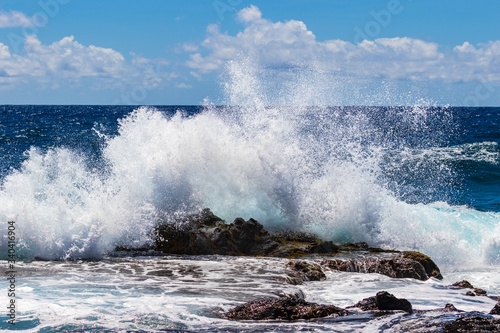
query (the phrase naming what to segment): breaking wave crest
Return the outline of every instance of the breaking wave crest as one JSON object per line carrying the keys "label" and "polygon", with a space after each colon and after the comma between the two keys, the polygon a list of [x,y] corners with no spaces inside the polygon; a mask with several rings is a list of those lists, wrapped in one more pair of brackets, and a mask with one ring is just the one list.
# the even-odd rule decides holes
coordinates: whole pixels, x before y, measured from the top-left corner
{"label": "breaking wave crest", "polygon": [[[365,108],[331,108],[318,106],[318,92],[310,76],[297,76],[285,87],[274,87],[281,106],[272,106],[255,69],[245,64],[233,63],[228,66],[228,78],[225,82],[228,108],[207,105],[201,114],[187,115],[180,110],[173,116],[153,108],[141,107],[119,121],[119,132],[115,137],[105,137],[101,168],[88,168],[90,156],[59,147],[45,152],[32,148],[21,168],[2,179],[0,220],[15,220],[20,253],[23,258],[41,257],[47,259],[98,258],[119,246],[143,246],[151,243],[154,226],[158,223],[170,223],[180,216],[208,207],[217,215],[229,221],[237,217],[255,218],[271,230],[284,229],[306,230],[337,242],[362,242],[390,248],[419,250],[431,256],[441,265],[498,265],[500,261],[500,215],[442,202],[410,204],[400,200],[380,168],[387,150],[404,151],[406,143],[389,135],[376,126]],[[421,107],[406,107],[398,121],[417,132],[426,127],[438,111]],[[487,157],[493,143],[481,143],[479,147],[457,147],[438,149],[436,154],[458,159],[464,150]],[[6,249],[6,238],[0,247]]]}

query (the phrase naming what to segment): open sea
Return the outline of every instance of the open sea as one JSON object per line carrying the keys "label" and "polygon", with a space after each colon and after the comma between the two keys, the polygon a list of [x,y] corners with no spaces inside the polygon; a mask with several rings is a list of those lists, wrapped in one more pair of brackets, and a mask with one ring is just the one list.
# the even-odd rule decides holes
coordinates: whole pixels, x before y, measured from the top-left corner
{"label": "open sea", "polygon": [[[308,301],[346,307],[383,289],[409,300],[415,309],[435,309],[452,302],[460,310],[488,312],[496,302],[488,297],[468,297],[447,286],[464,278],[491,295],[500,295],[500,108],[424,107],[353,107],[268,106],[239,104],[240,106],[82,106],[0,105],[0,266],[4,274],[8,269],[8,221],[14,221],[16,240],[16,325],[8,324],[9,282],[4,277],[0,282],[0,329],[33,332],[244,332],[347,331],[357,332],[402,331],[425,331],[422,325],[434,321],[452,321],[453,315],[434,314],[405,316],[398,314],[376,318],[364,313],[347,319],[323,319],[293,322],[231,322],[213,314],[253,299],[302,290]],[[445,280],[392,279],[381,275],[327,272],[328,279],[299,286],[285,285],[278,280],[285,275],[286,259],[209,256],[153,256],[143,252],[133,255],[115,252],[116,246],[141,247],[151,244],[153,228],[159,223],[168,223],[206,207],[229,223],[237,217],[258,219],[269,231],[287,229],[308,231],[335,242],[363,242],[388,249],[417,250],[431,256],[440,267]]]}

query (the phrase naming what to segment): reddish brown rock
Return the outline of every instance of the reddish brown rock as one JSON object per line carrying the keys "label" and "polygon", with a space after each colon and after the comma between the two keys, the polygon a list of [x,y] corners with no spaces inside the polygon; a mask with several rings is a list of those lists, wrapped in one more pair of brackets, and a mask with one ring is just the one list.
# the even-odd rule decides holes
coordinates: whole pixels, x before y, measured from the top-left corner
{"label": "reddish brown rock", "polygon": [[333,317],[344,316],[349,313],[345,310],[332,305],[321,305],[307,302],[300,298],[286,297],[280,298],[270,298],[252,301],[232,309],[221,316],[224,318],[234,320],[293,320],[319,318],[328,316]]}

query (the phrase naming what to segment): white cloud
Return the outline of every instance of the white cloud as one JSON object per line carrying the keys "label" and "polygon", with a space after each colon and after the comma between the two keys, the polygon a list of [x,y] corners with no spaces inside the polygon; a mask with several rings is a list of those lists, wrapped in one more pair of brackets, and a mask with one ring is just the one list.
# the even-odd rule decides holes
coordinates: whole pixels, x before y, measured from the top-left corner
{"label": "white cloud", "polygon": [[260,20],[262,15],[261,12],[257,6],[251,5],[250,7],[240,10],[237,15],[238,19],[243,22],[249,22],[258,21]]}
{"label": "white cloud", "polygon": [[84,78],[92,78],[94,87],[103,86],[110,88],[120,86],[134,85],[147,74],[152,75],[159,81],[165,82],[173,78],[172,74],[163,69],[169,64],[163,59],[149,59],[132,54],[132,61],[127,61],[121,53],[109,48],[98,47],[93,45],[85,46],[76,41],[73,36],[65,37],[49,45],[42,44],[36,36],[27,36],[24,45],[26,55],[11,54],[8,46],[0,43],[0,67],[2,71],[2,82],[4,86],[11,87],[21,82],[36,81],[48,87],[56,87],[66,83],[77,83]]}
{"label": "white cloud", "polygon": [[16,11],[6,12],[0,10],[0,28],[23,27],[27,27],[36,26],[36,22],[34,18],[27,17],[24,13]]}
{"label": "white cloud", "polygon": [[339,75],[352,76],[418,80],[439,79],[452,82],[477,80],[500,81],[500,40],[474,46],[466,42],[449,51],[441,52],[438,44],[406,37],[376,39],[372,41],[365,40],[358,44],[340,40],[317,41],[313,32],[309,31],[303,22],[294,20],[279,22],[272,22],[263,18],[259,9],[253,5],[238,12],[237,19],[245,24],[244,30],[233,36],[226,33],[221,33],[217,25],[210,25],[207,29],[207,36],[202,45],[205,50],[192,54],[186,65],[200,73],[207,73],[219,70],[229,61],[250,55],[263,66],[296,67],[319,66],[323,69],[335,72]]}

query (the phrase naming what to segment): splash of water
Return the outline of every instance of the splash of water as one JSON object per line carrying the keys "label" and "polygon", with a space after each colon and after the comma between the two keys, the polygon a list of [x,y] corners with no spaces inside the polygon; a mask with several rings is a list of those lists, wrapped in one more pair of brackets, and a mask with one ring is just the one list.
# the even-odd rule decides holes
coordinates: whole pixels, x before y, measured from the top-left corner
{"label": "splash of water", "polygon": [[[389,184],[381,167],[388,151],[405,149],[408,144],[408,131],[434,133],[430,128],[437,118],[435,109],[422,107],[398,108],[397,119],[406,136],[389,135],[373,124],[377,108],[331,108],[322,106],[322,101],[338,83],[319,69],[293,70],[286,72],[263,69],[247,58],[245,61],[229,63],[224,85],[227,99],[220,103],[232,106],[224,108],[208,105],[202,114],[188,116],[180,112],[170,117],[155,109],[142,107],[120,121],[118,135],[107,139],[102,155],[107,167],[101,170],[88,170],[85,156],[69,150],[57,148],[44,153],[32,148],[22,167],[5,178],[0,194],[0,219],[16,221],[22,256],[54,259],[99,257],[113,250],[117,245],[142,246],[151,242],[151,233],[156,223],[169,223],[179,216],[207,207],[228,221],[240,216],[246,219],[253,217],[270,229],[290,228],[310,231],[337,242],[367,242],[374,245],[402,249],[417,249],[430,255],[441,265],[459,262],[499,264],[499,214],[478,212],[465,207],[454,207],[441,202],[411,205],[400,200]],[[431,174],[433,180],[440,181],[439,174]],[[2,238],[1,249],[6,248],[6,239]],[[269,80],[280,72],[280,80]]]}

